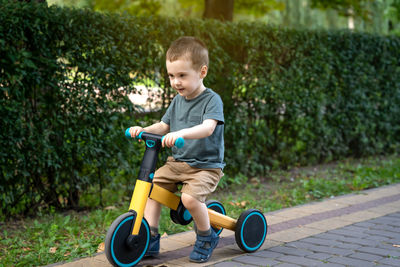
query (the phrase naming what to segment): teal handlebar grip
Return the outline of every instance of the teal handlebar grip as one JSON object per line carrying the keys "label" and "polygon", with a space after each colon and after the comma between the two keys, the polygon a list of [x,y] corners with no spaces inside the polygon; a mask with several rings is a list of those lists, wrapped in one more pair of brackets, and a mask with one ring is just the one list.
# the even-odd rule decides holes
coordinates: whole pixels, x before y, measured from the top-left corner
{"label": "teal handlebar grip", "polygon": [[185,142],[183,138],[181,137],[179,137],[175,142],[175,144],[174,144],[177,148],[181,148],[183,147]]}
{"label": "teal handlebar grip", "polygon": [[127,128],[125,132],[125,137],[129,139],[131,138],[130,131],[129,133],[130,128]]}
{"label": "teal handlebar grip", "polygon": [[[129,139],[131,138],[131,135],[129,131],[130,129],[131,128],[127,128],[125,132],[125,137]],[[142,137],[141,137],[144,132],[142,132],[135,138],[140,139],[142,139]]]}
{"label": "teal handlebar grip", "polygon": [[[182,148],[183,147],[185,142],[183,138],[181,137],[179,137],[175,142],[174,146],[178,148]],[[161,142],[162,142],[165,136],[163,136],[161,140]]]}

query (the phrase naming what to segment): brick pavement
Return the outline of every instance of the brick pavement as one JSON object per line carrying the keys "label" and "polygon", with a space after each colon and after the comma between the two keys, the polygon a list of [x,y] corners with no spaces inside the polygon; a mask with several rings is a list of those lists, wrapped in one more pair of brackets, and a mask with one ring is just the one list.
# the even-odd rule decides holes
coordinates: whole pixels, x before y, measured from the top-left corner
{"label": "brick pavement", "polygon": [[[188,262],[188,256],[192,248],[195,238],[193,231],[172,235],[161,239],[161,254],[156,258],[143,259],[137,266],[213,266],[217,267],[232,266],[361,266],[400,266],[400,183],[390,186],[369,190],[354,194],[328,199],[323,201],[272,212],[265,214],[268,222],[268,236],[263,246],[256,253],[248,254],[241,251],[235,243],[234,233],[226,229],[222,232],[219,244],[210,261],[204,264],[196,264]],[[50,265],[63,267],[80,266],[97,267],[110,266],[104,254],[100,253],[92,257],[81,259],[68,263],[61,263]]]}
{"label": "brick pavement", "polygon": [[400,212],[396,212],[391,214],[340,228],[287,243],[254,253],[235,257],[229,260],[210,265],[215,267],[250,266],[361,266],[365,267],[370,266],[400,266]]}

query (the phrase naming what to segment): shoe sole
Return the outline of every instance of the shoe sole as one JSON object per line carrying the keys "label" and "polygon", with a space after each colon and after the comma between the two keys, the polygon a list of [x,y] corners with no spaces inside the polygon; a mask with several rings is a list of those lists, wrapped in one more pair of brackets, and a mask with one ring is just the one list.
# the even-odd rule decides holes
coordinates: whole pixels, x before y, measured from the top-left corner
{"label": "shoe sole", "polygon": [[204,263],[208,261],[211,257],[213,255],[210,255],[210,257],[204,260],[199,260],[201,261],[194,260],[189,258],[190,263],[191,262],[198,263]]}
{"label": "shoe sole", "polygon": [[159,255],[159,252],[150,252],[148,250],[144,256],[145,257],[150,257]]}

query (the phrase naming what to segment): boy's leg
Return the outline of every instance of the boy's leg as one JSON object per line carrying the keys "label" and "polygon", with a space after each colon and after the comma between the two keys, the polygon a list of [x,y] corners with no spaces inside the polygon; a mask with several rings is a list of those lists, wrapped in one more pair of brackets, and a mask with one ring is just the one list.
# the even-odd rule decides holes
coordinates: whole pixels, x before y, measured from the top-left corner
{"label": "boy's leg", "polygon": [[148,198],[145,209],[144,214],[144,216],[149,224],[150,227],[153,227],[158,228],[159,224],[160,217],[161,213],[161,204],[158,202],[152,199]]}
{"label": "boy's leg", "polygon": [[219,240],[219,236],[212,230],[209,219],[208,212],[206,205],[195,198],[183,192],[181,198],[184,206],[188,209],[192,216],[196,224],[197,228],[197,233],[196,242],[193,250],[190,255],[190,261],[194,262],[201,263],[208,261],[211,256],[213,251],[217,245]]}
{"label": "boy's leg", "polygon": [[[145,256],[154,256],[158,254],[160,249],[160,236],[158,230],[161,212],[161,204],[153,199],[148,198],[144,212],[144,216],[149,224],[151,233],[151,238],[148,250]],[[165,165],[158,169],[154,174],[153,183],[163,187],[171,192],[177,192],[176,182],[176,178],[177,174],[171,163],[175,161],[173,157],[169,157]]]}
{"label": "boy's leg", "polygon": [[187,193],[182,193],[181,198],[182,202],[186,209],[188,209],[194,220],[196,224],[197,230],[202,231],[208,231],[210,228],[210,224],[207,206],[190,195],[186,194]]}
{"label": "boy's leg", "polygon": [[146,204],[145,210],[144,212],[144,216],[149,224],[151,233],[151,235],[149,247],[145,255],[146,256],[155,256],[159,254],[160,246],[160,235],[158,232],[159,221],[161,213],[161,204],[156,201],[149,198]]}

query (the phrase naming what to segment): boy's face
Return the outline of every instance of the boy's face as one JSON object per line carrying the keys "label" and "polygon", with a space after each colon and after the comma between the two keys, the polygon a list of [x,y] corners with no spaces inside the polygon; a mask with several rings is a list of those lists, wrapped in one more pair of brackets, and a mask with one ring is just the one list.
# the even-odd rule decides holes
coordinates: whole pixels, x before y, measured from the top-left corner
{"label": "boy's face", "polygon": [[196,97],[205,89],[203,83],[203,79],[207,73],[207,66],[204,65],[200,70],[194,70],[191,61],[183,58],[172,62],[167,59],[166,64],[167,70],[172,88],[176,90],[179,94],[187,99],[192,99]]}

